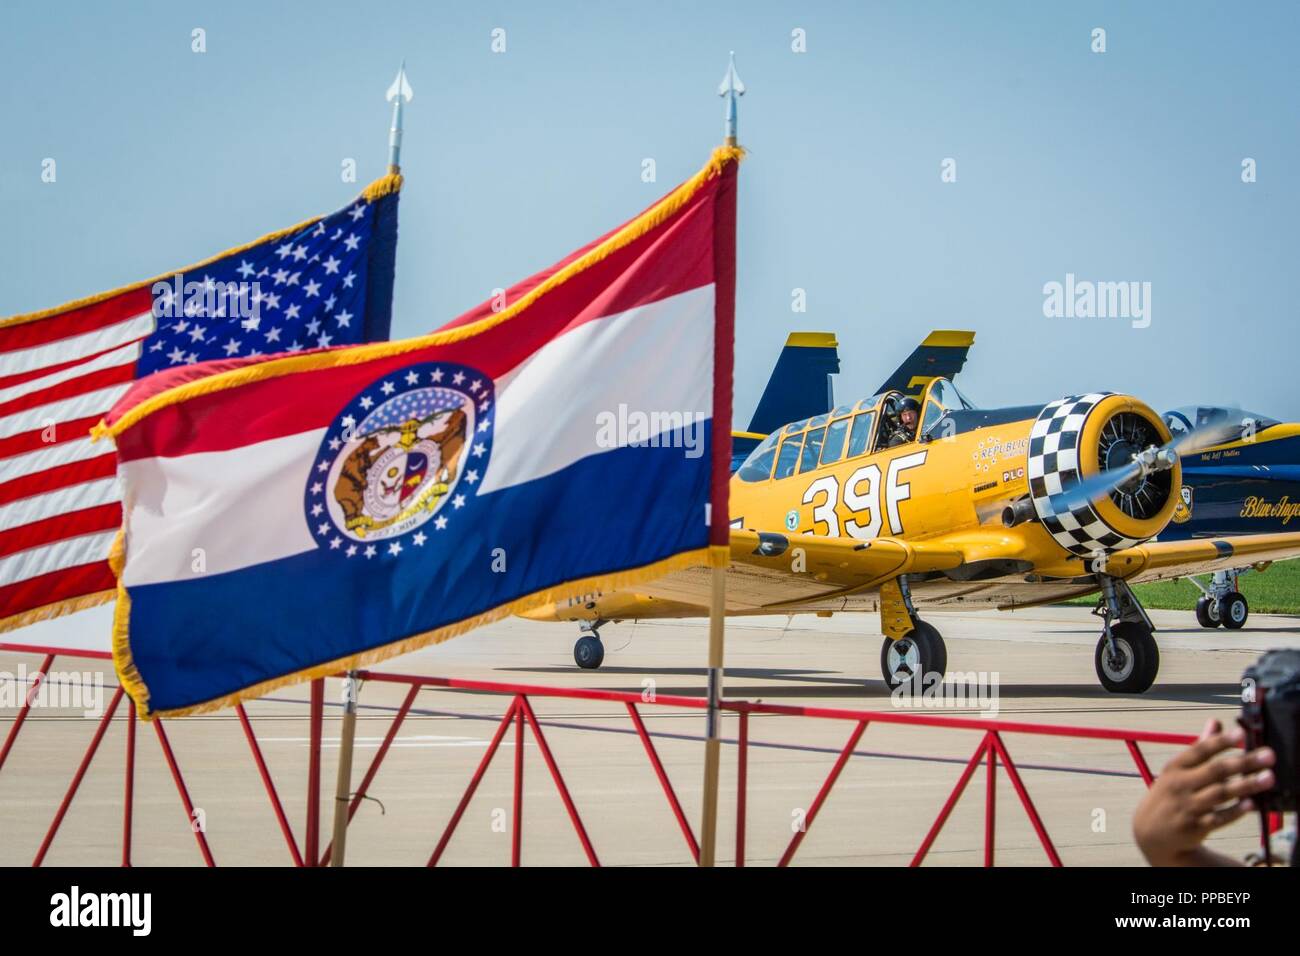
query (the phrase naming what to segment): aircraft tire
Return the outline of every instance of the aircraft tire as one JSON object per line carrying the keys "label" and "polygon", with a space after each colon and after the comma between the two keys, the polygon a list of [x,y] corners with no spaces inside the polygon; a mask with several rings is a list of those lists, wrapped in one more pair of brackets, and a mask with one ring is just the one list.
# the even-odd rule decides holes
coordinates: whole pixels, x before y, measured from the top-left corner
{"label": "aircraft tire", "polygon": [[924,621],[917,621],[915,629],[896,641],[886,637],[881,652],[881,670],[886,684],[891,690],[912,679],[909,675],[915,673],[917,669],[923,674],[937,673],[943,675],[947,669],[946,645],[936,628]]}
{"label": "aircraft tire", "polygon": [[1117,622],[1111,626],[1115,642],[1122,655],[1120,662],[1115,662],[1110,659],[1108,642],[1104,634],[1100,638],[1095,651],[1095,668],[1102,686],[1111,693],[1139,694],[1150,688],[1154,682],[1159,668],[1159,650],[1151,631],[1143,624],[1136,622]]}
{"label": "aircraft tire", "polygon": [[591,635],[587,635],[578,639],[574,647],[574,658],[576,665],[583,669],[596,669],[600,667],[605,653],[603,643],[599,637]]}
{"label": "aircraft tire", "polygon": [[1249,611],[1248,601],[1240,592],[1232,591],[1220,598],[1217,604],[1218,618],[1226,629],[1239,629],[1243,627],[1248,617]]}
{"label": "aircraft tire", "polygon": [[1205,628],[1217,628],[1220,623],[1217,607],[1217,601],[1204,595],[1197,600],[1195,612],[1198,623]]}

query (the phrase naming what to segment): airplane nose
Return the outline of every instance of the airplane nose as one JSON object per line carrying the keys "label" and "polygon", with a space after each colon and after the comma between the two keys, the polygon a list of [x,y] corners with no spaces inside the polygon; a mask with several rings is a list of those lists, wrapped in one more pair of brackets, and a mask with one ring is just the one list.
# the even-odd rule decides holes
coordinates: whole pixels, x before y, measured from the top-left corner
{"label": "airplane nose", "polygon": [[[1100,393],[1067,397],[1045,405],[1031,428],[1027,463],[1030,497],[1039,520],[1063,548],[1081,556],[1129,547],[1158,533],[1170,519],[1175,503],[1173,491],[1179,474],[1176,461],[1166,467],[1143,469],[1136,466],[1137,457],[1150,447],[1161,445],[1169,439],[1160,417],[1149,407],[1132,396]],[[1114,476],[1126,476],[1132,470],[1132,476],[1121,481]]]}

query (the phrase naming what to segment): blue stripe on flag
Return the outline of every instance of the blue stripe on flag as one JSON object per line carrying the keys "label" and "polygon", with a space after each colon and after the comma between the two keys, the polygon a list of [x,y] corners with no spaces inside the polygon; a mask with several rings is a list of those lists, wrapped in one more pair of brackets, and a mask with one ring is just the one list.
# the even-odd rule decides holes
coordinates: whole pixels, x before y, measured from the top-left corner
{"label": "blue stripe on flag", "polygon": [[[440,532],[427,523],[428,542],[417,547],[409,534],[401,537],[402,554],[389,556],[386,543],[365,565],[322,549],[228,573],[129,588],[131,654],[150,685],[150,710],[166,710],[218,698],[267,680],[359,653],[469,618],[524,596],[563,583],[638,567],[708,545],[705,509],[710,487],[710,455],[688,458],[681,447],[628,447],[590,456],[548,477],[481,496],[468,497],[463,509],[442,508],[450,523]],[[505,572],[493,571],[494,549],[504,549]],[[708,449],[712,422],[706,423],[703,448]],[[203,643],[188,637],[203,632]]]}

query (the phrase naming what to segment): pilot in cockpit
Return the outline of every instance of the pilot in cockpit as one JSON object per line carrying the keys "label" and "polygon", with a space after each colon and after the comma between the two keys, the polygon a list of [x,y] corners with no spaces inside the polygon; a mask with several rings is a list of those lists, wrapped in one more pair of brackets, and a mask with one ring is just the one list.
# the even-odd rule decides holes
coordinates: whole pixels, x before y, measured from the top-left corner
{"label": "pilot in cockpit", "polygon": [[886,445],[890,448],[909,443],[915,440],[920,411],[920,404],[914,397],[906,397],[901,400],[896,423],[893,432]]}

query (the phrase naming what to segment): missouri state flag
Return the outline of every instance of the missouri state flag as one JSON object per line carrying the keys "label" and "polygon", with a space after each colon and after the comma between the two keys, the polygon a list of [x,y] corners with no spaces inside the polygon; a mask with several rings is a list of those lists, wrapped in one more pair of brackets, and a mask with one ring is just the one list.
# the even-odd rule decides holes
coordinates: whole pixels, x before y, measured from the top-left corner
{"label": "missouri state flag", "polygon": [[135,387],[114,407],[98,432],[113,437],[125,491],[123,533],[114,554],[120,577],[112,647],[119,676],[143,716],[174,716],[217,708],[285,684],[371,663],[547,602],[626,585],[690,565],[725,564],[734,306],[735,176],[740,150],[724,147],[697,174],[630,222],[513,289],[498,312],[486,306],[431,335],[410,340],[327,350],[210,370],[199,366],[173,369]]}
{"label": "missouri state flag", "polygon": [[137,380],[163,370],[194,366],[208,373],[225,361],[389,338],[400,175],[389,175],[375,182],[341,210],[306,221],[167,274],[41,312],[0,319],[0,632],[107,601],[116,594],[116,580],[108,559],[121,521],[121,496],[112,446],[90,441],[90,431]]}

